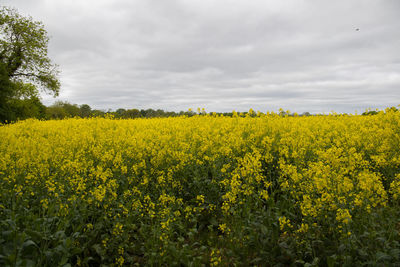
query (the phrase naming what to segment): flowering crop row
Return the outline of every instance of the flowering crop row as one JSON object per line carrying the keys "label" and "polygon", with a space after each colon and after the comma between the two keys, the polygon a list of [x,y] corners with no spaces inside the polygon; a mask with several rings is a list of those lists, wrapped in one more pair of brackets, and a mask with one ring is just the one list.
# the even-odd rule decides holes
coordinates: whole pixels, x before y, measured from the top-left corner
{"label": "flowering crop row", "polygon": [[[0,127],[0,226],[3,234],[0,240],[0,263],[7,265],[35,264],[52,266],[75,265],[89,266],[101,264],[118,265],[181,265],[228,265],[321,264],[388,263],[399,262],[400,248],[399,239],[400,159],[400,113],[389,110],[373,116],[349,116],[339,115],[300,117],[279,116],[274,114],[222,117],[212,115],[158,119],[119,120],[101,118],[52,121],[28,120]],[[375,242],[378,237],[382,244],[372,246],[364,242]]]}

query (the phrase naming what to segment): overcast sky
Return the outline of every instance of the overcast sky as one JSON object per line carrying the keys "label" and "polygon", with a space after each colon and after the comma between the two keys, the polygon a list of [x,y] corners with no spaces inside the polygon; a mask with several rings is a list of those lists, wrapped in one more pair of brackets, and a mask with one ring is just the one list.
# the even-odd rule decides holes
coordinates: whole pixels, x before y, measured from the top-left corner
{"label": "overcast sky", "polygon": [[400,105],[400,0],[394,0],[308,0],[277,1],[254,0],[39,0],[0,0],[2,4],[15,7],[23,14],[43,22],[50,36],[49,54],[54,63],[58,64],[61,71],[61,93],[57,99],[43,95],[43,102],[47,105],[59,100],[80,104],[89,104],[92,108],[103,109],[132,108],[145,109],[149,108],[175,111],[204,108],[208,111],[245,111],[251,108],[262,111],[277,111],[280,107],[299,113],[307,111],[314,113],[331,112],[362,112],[367,108],[381,108]]}

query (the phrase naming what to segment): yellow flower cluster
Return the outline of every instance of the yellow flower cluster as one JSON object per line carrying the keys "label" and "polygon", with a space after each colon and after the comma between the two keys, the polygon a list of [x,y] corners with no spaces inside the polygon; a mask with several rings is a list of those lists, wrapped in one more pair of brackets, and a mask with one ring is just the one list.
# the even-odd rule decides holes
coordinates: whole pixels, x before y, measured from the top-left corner
{"label": "yellow flower cluster", "polygon": [[283,231],[288,228],[289,229],[293,227],[292,224],[291,224],[289,219],[288,219],[284,216],[283,216],[279,218],[279,222],[280,230]]}

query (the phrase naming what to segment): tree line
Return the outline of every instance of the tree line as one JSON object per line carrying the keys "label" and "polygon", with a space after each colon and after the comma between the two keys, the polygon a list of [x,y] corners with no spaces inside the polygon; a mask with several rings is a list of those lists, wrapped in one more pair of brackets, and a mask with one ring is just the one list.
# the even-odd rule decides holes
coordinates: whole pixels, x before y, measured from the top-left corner
{"label": "tree line", "polygon": [[45,108],[43,115],[38,118],[49,119],[61,119],[73,117],[79,117],[83,118],[94,117],[111,117],[124,119],[147,118],[152,118],[173,117],[185,115],[188,116],[192,116],[196,114],[196,113],[190,110],[177,112],[171,111],[165,111],[161,109],[153,110],[155,109],[134,109],[136,108],[128,109],[120,108],[114,111],[110,110],[106,111],[97,109],[93,109],[87,104],[78,105],[69,103],[70,102],[57,101],[52,105]]}
{"label": "tree line", "polygon": [[[8,120],[1,121],[2,123],[33,118],[44,120],[61,119],[77,117],[81,118],[100,117],[110,117],[120,119],[153,118],[162,118],[169,117],[203,115],[212,114],[218,116],[224,116],[228,117],[239,116],[250,116],[254,117],[266,113],[260,112],[255,112],[251,110],[247,112],[215,112],[209,113],[199,109],[195,113],[193,110],[174,112],[176,111],[165,111],[161,109],[139,109],[133,108],[129,109],[119,108],[115,110],[106,110],[94,109],[87,104],[72,104],[66,101],[57,101],[48,107],[42,104],[38,96],[32,96],[32,97],[24,99],[13,98],[11,103],[12,115],[7,117]],[[281,116],[313,116],[313,114],[306,112],[299,114],[289,112],[281,109],[278,113],[274,113]],[[381,111],[373,110],[368,110],[360,115],[376,115]],[[390,110],[398,111],[397,107],[389,107]],[[337,114],[340,115],[348,115],[346,114]]]}
{"label": "tree line", "polygon": [[[129,109],[119,108],[115,110],[106,110],[94,109],[87,104],[72,104],[66,101],[57,101],[53,104],[49,106],[46,106],[41,103],[39,98],[35,98],[27,99],[15,99],[13,107],[13,119],[5,122],[11,122],[30,118],[34,118],[44,120],[61,119],[77,117],[81,118],[100,117],[104,117],[122,119],[151,118],[161,118],[183,116],[190,117],[196,115],[204,115],[211,114],[217,116],[224,116],[228,117],[239,116],[249,116],[254,117],[267,113],[259,112],[255,112],[251,110],[247,112],[216,112],[208,113],[203,109],[197,109],[197,112],[190,109],[186,111],[181,111],[177,112],[173,111],[165,111],[161,109],[139,109],[133,108]],[[297,114],[281,110],[277,114],[283,116],[296,116]],[[313,116],[309,112],[305,112],[297,116]]]}

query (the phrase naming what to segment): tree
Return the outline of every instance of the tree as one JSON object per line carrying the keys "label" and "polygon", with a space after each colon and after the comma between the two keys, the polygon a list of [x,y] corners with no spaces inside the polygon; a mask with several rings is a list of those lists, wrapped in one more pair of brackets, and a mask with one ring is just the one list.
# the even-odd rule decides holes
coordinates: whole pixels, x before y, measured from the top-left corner
{"label": "tree", "polygon": [[70,104],[69,102],[57,101],[52,105],[47,108],[47,117],[51,119],[60,119],[68,117],[74,117],[81,116],[82,113],[80,108],[79,108],[77,104]]}
{"label": "tree", "polygon": [[75,117],[80,116],[81,111],[77,104],[71,104],[68,102],[60,102],[60,104],[64,109],[69,117]]}
{"label": "tree", "polygon": [[7,100],[11,97],[12,93],[12,84],[9,79],[7,73],[5,66],[5,65],[0,62],[0,122],[4,122],[4,118],[8,118],[10,115],[10,109],[8,104],[7,106]]}
{"label": "tree", "polygon": [[11,112],[9,117],[10,121],[14,121],[18,119],[25,119],[34,117],[40,119],[44,119],[46,115],[46,110],[47,108],[41,103],[39,98],[37,97],[30,97],[32,98],[22,99],[12,99],[10,107],[11,107]]}
{"label": "tree", "polygon": [[136,118],[140,117],[140,111],[137,109],[128,109],[127,111],[126,109],[125,117],[128,118]]}
{"label": "tree", "polygon": [[47,48],[49,39],[42,23],[35,21],[30,17],[24,17],[19,14],[16,9],[7,7],[0,7],[0,86],[2,99],[0,102],[0,120],[4,120],[4,110],[10,110],[10,100],[25,98],[32,96],[39,97],[39,89],[56,96],[59,94],[60,83],[58,79],[58,73],[57,66],[52,63],[48,56]]}
{"label": "tree", "polygon": [[92,111],[91,107],[87,104],[84,104],[80,105],[80,116],[84,118],[90,116]]}
{"label": "tree", "polygon": [[57,106],[51,105],[53,106],[47,107],[46,114],[46,118],[49,119],[62,119],[68,116],[66,112],[62,106]]}
{"label": "tree", "polygon": [[5,65],[8,77],[14,81],[30,81],[42,89],[47,90],[57,96],[59,92],[60,84],[57,77],[58,73],[57,66],[53,65],[47,54],[47,48],[49,39],[42,23],[33,21],[31,17],[26,18],[18,14],[16,9],[5,7],[0,9],[0,61]]}
{"label": "tree", "polygon": [[126,110],[122,108],[118,108],[120,109],[117,109],[115,113],[117,118],[123,118],[125,116],[126,112]]}

